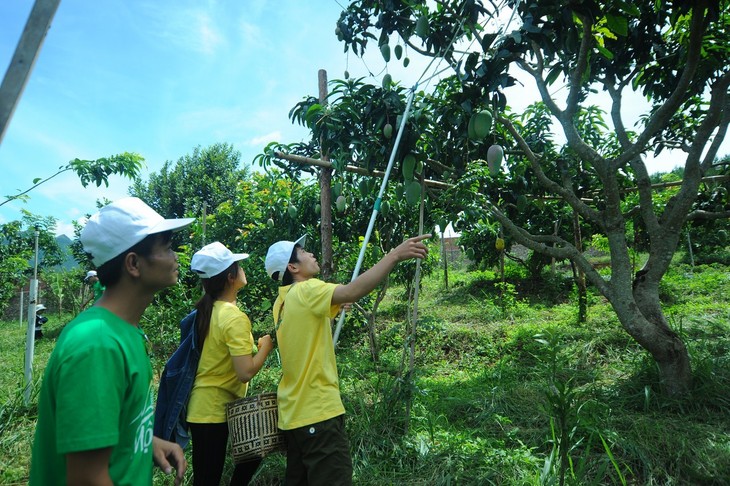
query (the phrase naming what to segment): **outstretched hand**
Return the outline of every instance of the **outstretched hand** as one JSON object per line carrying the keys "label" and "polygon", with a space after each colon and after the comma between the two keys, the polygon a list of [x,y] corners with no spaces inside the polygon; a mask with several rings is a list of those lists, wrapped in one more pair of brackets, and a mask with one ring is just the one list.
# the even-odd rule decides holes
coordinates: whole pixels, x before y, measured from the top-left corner
{"label": "outstretched hand", "polygon": [[175,483],[176,486],[182,484],[187,465],[183,450],[177,443],[166,441],[158,437],[153,437],[153,457],[155,464],[167,474],[176,472]]}
{"label": "outstretched hand", "polygon": [[428,254],[428,248],[422,241],[431,237],[431,234],[426,234],[414,237],[413,237],[406,240],[393,250],[394,253],[398,261],[401,261],[414,258],[425,258]]}

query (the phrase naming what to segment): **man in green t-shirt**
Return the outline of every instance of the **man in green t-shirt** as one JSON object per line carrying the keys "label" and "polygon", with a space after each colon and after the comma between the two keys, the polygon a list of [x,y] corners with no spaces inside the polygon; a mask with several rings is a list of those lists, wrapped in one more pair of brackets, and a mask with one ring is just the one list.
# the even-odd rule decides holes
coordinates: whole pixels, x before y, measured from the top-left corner
{"label": "man in green t-shirt", "polygon": [[105,288],[99,280],[98,276],[97,271],[93,270],[89,270],[86,275],[84,281],[86,284],[91,286],[92,294],[81,306],[81,309],[84,309],[91,301],[95,302],[99,300],[103,294]]}
{"label": "man in green t-shirt", "polygon": [[372,291],[401,260],[427,257],[427,248],[422,241],[432,235],[423,235],[405,241],[385,256],[376,264],[347,285],[326,283],[314,277],[319,273],[320,268],[315,257],[304,249],[305,236],[296,241],[279,241],[269,248],[265,261],[267,275],[282,283],[273,309],[274,321],[279,323],[276,336],[281,358],[282,376],[277,392],[279,425],[287,439],[287,462],[285,484],[332,485],[349,485],[352,481],[352,465],[349,448],[349,442],[344,425],[344,407],[341,400],[330,322],[343,304],[354,302]]}
{"label": "man in green t-shirt", "polygon": [[78,484],[151,485],[153,461],[168,474],[176,472],[175,484],[181,484],[187,464],[182,450],[178,445],[153,436],[154,396],[151,365],[147,351],[147,338],[139,326],[141,316],[157,292],[177,283],[179,263],[170,243],[172,232],[190,225],[193,219],[165,219],[139,199],[130,197],[121,199],[104,207],[88,221],[80,236],[85,251],[91,254],[100,282],[107,288],[98,301],[65,326],[47,363],[40,391],[37,423],[32,451],[30,484],[40,486]]}

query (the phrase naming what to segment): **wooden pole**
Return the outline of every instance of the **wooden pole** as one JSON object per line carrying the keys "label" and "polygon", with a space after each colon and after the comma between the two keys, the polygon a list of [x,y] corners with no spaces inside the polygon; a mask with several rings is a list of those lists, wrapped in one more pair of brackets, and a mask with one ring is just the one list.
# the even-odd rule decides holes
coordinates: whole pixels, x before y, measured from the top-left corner
{"label": "wooden pole", "polygon": [[25,27],[0,87],[0,143],[2,141],[19,99],[22,94],[50,25],[61,0],[36,0],[34,4]]}
{"label": "wooden pole", "polygon": [[[328,168],[332,168],[333,164],[327,160],[315,159],[310,158],[293,154],[289,154],[279,151],[274,151],[274,156],[281,159],[301,164],[310,165]],[[344,169],[345,171],[362,175],[372,176],[381,178],[384,176],[384,172],[376,170],[370,171],[364,168],[352,165],[346,165]],[[429,188],[440,189],[449,189],[455,186],[445,182],[427,179],[424,184]],[[673,181],[671,182],[653,184],[649,187],[653,189],[659,189],[680,186],[683,181]],[[701,179],[701,182],[722,182],[730,179],[730,175],[720,175],[718,176],[708,176]],[[537,196],[525,193],[525,197],[536,200],[561,200],[561,196]],[[639,188],[634,187],[621,190],[623,193],[636,191]],[[580,198],[585,202],[592,202],[593,198]]]}
{"label": "wooden pole", "polygon": [[[329,161],[328,154],[322,151],[322,140],[320,140],[320,152],[321,160],[329,164],[329,167],[322,166],[319,177],[320,189],[320,224],[321,246],[321,273],[323,281],[328,281],[332,274],[333,269],[332,226],[332,202],[331,183],[333,170],[332,165]],[[319,101],[322,105],[326,104],[328,92],[326,70],[320,69],[318,73],[319,95]]]}
{"label": "wooden pole", "polygon": [[[278,158],[302,164],[311,165],[328,168],[332,168],[333,166],[332,162],[297,155],[284,153],[285,152],[275,151],[274,155]],[[345,171],[374,177],[383,178],[385,174],[384,172],[375,170],[371,171],[361,167],[350,165],[345,166]],[[446,189],[454,187],[453,185],[438,181],[427,179],[424,184],[428,187],[436,189]]]}

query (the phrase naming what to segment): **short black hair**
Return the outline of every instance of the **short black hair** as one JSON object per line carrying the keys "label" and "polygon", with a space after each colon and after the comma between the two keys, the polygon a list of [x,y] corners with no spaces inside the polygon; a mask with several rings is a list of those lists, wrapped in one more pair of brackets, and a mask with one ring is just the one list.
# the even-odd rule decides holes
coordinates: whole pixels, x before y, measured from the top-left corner
{"label": "short black hair", "polygon": [[97,268],[97,276],[101,284],[106,287],[114,286],[121,279],[123,262],[127,254],[133,252],[145,258],[150,255],[154,246],[158,241],[163,244],[167,244],[172,238],[172,231],[166,231],[149,235],[135,245],[103,264]]}

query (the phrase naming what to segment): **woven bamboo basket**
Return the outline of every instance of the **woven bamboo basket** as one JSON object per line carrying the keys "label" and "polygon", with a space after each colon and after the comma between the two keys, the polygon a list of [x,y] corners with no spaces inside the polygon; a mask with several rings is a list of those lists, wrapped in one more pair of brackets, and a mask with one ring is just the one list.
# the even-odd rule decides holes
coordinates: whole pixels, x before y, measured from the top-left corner
{"label": "woven bamboo basket", "polygon": [[231,444],[233,459],[236,464],[262,458],[273,452],[286,451],[286,442],[282,432],[278,427],[278,415],[276,393],[270,392],[248,397],[242,398],[227,404],[227,419],[229,427],[229,439]]}

